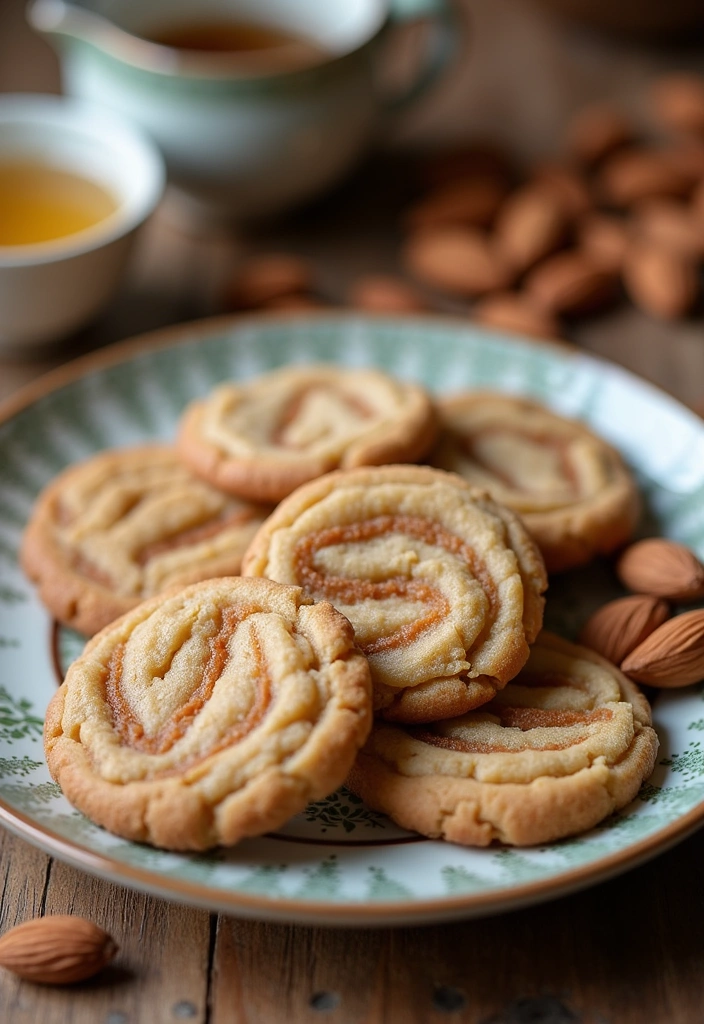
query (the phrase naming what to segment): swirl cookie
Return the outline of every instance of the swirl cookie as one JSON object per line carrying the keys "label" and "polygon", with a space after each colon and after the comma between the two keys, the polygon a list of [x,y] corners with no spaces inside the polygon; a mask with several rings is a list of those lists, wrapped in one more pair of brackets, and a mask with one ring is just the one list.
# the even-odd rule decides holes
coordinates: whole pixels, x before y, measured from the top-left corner
{"label": "swirl cookie", "polygon": [[141,604],[90,640],[49,705],[44,732],[46,757],[52,775],[71,803],[95,822],[121,836],[165,848],[201,850],[275,829],[312,799],[322,798],[342,782],[368,732],[371,721],[370,677],[366,661],[354,645],[353,629],[327,602],[315,605],[299,588],[235,577],[209,580]]}
{"label": "swirl cookie", "polygon": [[89,636],[143,600],[162,591],[212,577],[239,573],[243,552],[270,509],[230,497],[194,477],[180,461],[175,451],[166,445],[151,445],[105,452],[60,474],[40,495],[23,539],[21,561],[26,574],[38,584],[41,599],[57,619]]}
{"label": "swirl cookie", "polygon": [[357,642],[369,659],[375,693],[375,706],[385,718],[418,723],[458,715],[489,700],[525,664],[530,644],[541,628],[546,579],[541,556],[517,517],[453,475],[425,467],[390,466],[336,472],[302,487],[282,503],[259,530],[243,560],[243,575],[265,576],[282,582],[301,585],[316,599],[328,600],[353,622]]}
{"label": "swirl cookie", "polygon": [[375,369],[344,369],[329,365],[282,368],[248,382],[223,384],[203,400],[192,403],[185,412],[179,434],[179,446],[182,457],[194,472],[221,489],[258,501],[278,502],[300,485],[334,469],[397,462],[412,462],[426,455],[436,437],[436,416],[428,394],[419,385],[394,379]]}
{"label": "swirl cookie", "polygon": [[348,785],[371,807],[389,814],[399,825],[429,836],[468,845],[485,846],[496,840],[519,846],[544,843],[584,831],[631,801],[653,770],[659,741],[652,727],[648,703],[636,686],[604,658],[543,632],[533,647],[526,668],[484,707],[454,719],[411,728],[378,722],[348,778]]}
{"label": "swirl cookie", "polygon": [[576,421],[567,420],[530,401],[506,395],[486,393],[464,393],[439,402],[442,433],[431,459],[432,465],[458,473],[471,484],[487,489],[493,498],[518,512],[541,549],[548,571],[559,571],[586,563],[596,554],[607,554],[629,540],[640,514],[637,488],[619,453]]}

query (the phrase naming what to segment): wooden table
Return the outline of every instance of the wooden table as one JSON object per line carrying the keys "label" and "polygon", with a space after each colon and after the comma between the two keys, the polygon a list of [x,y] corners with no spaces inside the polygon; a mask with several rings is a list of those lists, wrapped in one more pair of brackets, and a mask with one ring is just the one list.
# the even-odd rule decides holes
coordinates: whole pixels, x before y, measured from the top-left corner
{"label": "wooden table", "polygon": [[[38,914],[77,913],[94,919],[114,936],[122,949],[115,963],[94,981],[66,990],[36,988],[0,971],[0,1022],[7,1024],[120,1024],[329,1022],[333,1024],[455,1021],[464,1024],[694,1024],[704,1019],[704,888],[700,883],[704,852],[704,831],[647,865],[588,891],[530,909],[459,924],[396,930],[340,930],[254,923],[189,908],[126,890],[80,873],[0,830],[0,932]],[[523,156],[549,153],[567,112],[586,99],[611,95],[637,111],[644,83],[656,71],[666,67],[703,66],[702,51],[659,52],[562,29],[518,0],[466,0],[473,36],[468,58],[449,82],[399,131],[392,154],[365,167],[356,180],[306,212],[244,236],[212,231],[188,234],[175,224],[168,205],[151,225],[122,292],[100,320],[56,353],[28,362],[0,358],[0,398],[74,355],[143,330],[217,311],[221,284],[244,251],[286,248],[310,256],[320,268],[320,288],[332,301],[343,302],[348,285],[360,271],[391,269],[396,261],[396,215],[403,174],[402,146],[478,133],[501,137]],[[674,326],[655,323],[626,306],[576,328],[573,340],[654,380],[687,403],[701,406],[704,399],[704,326],[701,319]],[[56,90],[58,82],[54,57],[23,25],[20,0],[0,3],[0,89]]]}

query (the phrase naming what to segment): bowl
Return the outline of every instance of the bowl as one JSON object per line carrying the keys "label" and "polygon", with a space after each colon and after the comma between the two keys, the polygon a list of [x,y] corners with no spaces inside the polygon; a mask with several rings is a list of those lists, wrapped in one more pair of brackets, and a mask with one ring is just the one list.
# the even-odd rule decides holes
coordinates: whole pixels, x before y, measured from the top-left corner
{"label": "bowl", "polygon": [[58,342],[92,319],[110,299],[116,289],[138,233],[159,202],[166,182],[163,161],[155,145],[122,118],[85,101],[56,96],[11,95],[0,98],[0,164],[40,165],[85,179],[109,195],[111,211],[91,226],[45,241],[0,246],[0,350],[26,352]]}

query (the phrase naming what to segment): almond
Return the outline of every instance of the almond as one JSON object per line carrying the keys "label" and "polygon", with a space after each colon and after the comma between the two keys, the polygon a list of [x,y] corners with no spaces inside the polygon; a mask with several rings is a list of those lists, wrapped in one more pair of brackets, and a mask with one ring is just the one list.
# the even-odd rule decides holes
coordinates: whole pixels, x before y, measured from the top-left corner
{"label": "almond", "polygon": [[653,686],[668,688],[687,686],[704,678],[704,610],[699,609],[678,615],[660,626],[626,657],[621,666],[622,671],[636,681]]}
{"label": "almond", "polygon": [[618,207],[627,207],[651,198],[681,198],[691,191],[693,184],[691,177],[669,159],[667,154],[656,150],[637,149],[615,154],[605,164],[598,180],[600,194],[608,204]]}
{"label": "almond", "polygon": [[464,180],[452,182],[416,203],[407,211],[405,221],[409,229],[431,228],[449,225],[463,225],[473,227],[486,227],[492,222],[505,195],[505,188],[500,181],[487,177],[475,177]]}
{"label": "almond", "polygon": [[647,243],[642,245],[635,244],[629,252],[624,263],[623,278],[626,291],[634,303],[647,313],[658,318],[668,320],[680,318],[690,312],[697,302],[699,286],[696,262],[690,255],[665,246]]}
{"label": "almond", "polygon": [[633,595],[611,601],[598,609],[586,622],[579,636],[579,642],[595,651],[617,665],[650,634],[667,619],[669,612],[669,605],[661,599],[645,595]]}
{"label": "almond", "polygon": [[422,297],[414,287],[401,279],[384,275],[368,275],[357,280],[351,289],[350,304],[357,308],[374,312],[413,313],[425,311],[428,307]]}
{"label": "almond", "polygon": [[608,104],[594,104],[583,108],[574,115],[566,131],[568,153],[578,161],[587,165],[594,165],[619,148],[633,140],[634,134],[632,126],[626,117],[616,108]]}
{"label": "almond", "polygon": [[488,296],[477,304],[473,310],[473,317],[476,322],[486,326],[539,338],[555,340],[560,336],[560,328],[557,320],[548,313],[536,307],[527,296],[518,293],[500,292]]}
{"label": "almond", "polygon": [[594,311],[610,303],[616,297],[618,282],[614,273],[596,265],[585,255],[577,251],[571,251],[554,255],[534,269],[528,276],[525,283],[526,292],[539,307],[554,315],[575,315]]}
{"label": "almond", "polygon": [[662,538],[649,538],[630,545],[621,555],[616,565],[616,572],[623,585],[632,591],[675,601],[687,601],[704,595],[704,567],[689,548],[677,542]]}
{"label": "almond", "polygon": [[224,301],[227,308],[236,310],[258,307],[275,299],[311,290],[313,282],[313,272],[307,261],[295,255],[283,254],[266,254],[247,261],[237,272],[225,291]]}
{"label": "almond", "polygon": [[577,240],[579,246],[593,264],[612,272],[617,273],[621,271],[629,246],[629,229],[625,221],[618,217],[600,213],[589,213],[581,221],[578,228]]}
{"label": "almond", "polygon": [[0,965],[26,980],[47,984],[68,984],[89,978],[103,968],[114,956],[118,948],[110,936],[91,921],[77,916],[57,915],[32,920],[11,929],[0,938]]}
{"label": "almond", "polygon": [[651,91],[651,103],[656,116],[666,126],[685,133],[704,134],[704,78],[693,74],[678,73],[660,77],[653,85]]}
{"label": "almond", "polygon": [[696,220],[701,231],[704,224],[704,177],[700,184],[694,191],[692,195],[692,201],[691,205],[693,215]]}
{"label": "almond", "polygon": [[487,236],[479,231],[468,228],[446,228],[420,232],[411,237],[406,246],[403,256],[407,267],[420,280],[445,292],[457,295],[470,297],[505,288],[510,282],[511,275],[504,261],[495,250]]}
{"label": "almond", "polygon": [[695,259],[701,258],[704,253],[704,233],[689,209],[685,204],[671,200],[650,200],[635,209],[634,232],[636,236],[654,244],[678,251]]}
{"label": "almond", "polygon": [[564,207],[558,198],[548,190],[527,186],[512,193],[501,207],[495,226],[495,242],[499,252],[517,273],[522,273],[550,254],[562,244],[567,234],[568,222]]}
{"label": "almond", "polygon": [[593,207],[593,201],[589,187],[583,176],[573,168],[559,163],[542,163],[535,168],[531,182],[535,187],[547,190],[549,194],[561,204],[566,215],[571,218],[576,218],[583,215]]}

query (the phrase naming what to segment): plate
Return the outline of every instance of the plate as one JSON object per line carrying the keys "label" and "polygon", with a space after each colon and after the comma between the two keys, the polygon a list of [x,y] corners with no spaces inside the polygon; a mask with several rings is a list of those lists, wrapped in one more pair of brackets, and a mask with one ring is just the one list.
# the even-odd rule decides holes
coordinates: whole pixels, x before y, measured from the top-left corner
{"label": "plate", "polygon": [[[534,849],[468,849],[403,832],[343,789],[309,807],[278,832],[204,855],[177,855],[122,840],[93,825],[65,801],[44,765],[41,737],[43,712],[66,666],[81,649],[81,638],[51,622],[16,564],[21,535],[37,493],[61,469],[104,448],[172,437],[185,404],[227,378],[247,378],[283,363],[329,361],[352,366],[376,365],[400,377],[419,380],[436,393],[472,386],[533,396],[564,414],[580,418],[622,450],[638,477],[648,509],[643,529],[681,540],[704,556],[704,424],[671,398],[616,366],[556,346],[530,343],[447,319],[366,318],[325,314],[293,318],[268,316],[202,322],[143,337],[61,369],[5,406],[0,432],[0,819],[8,828],[58,857],[110,881],[239,916],[325,924],[412,924],[495,912],[572,891],[633,866],[691,833],[704,820],[704,689],[700,686],[658,694],[653,713],[661,744],[657,769],[632,804],[585,835]],[[599,563],[554,579],[548,595],[547,625],[572,638],[592,608],[618,593],[609,565]]]}

